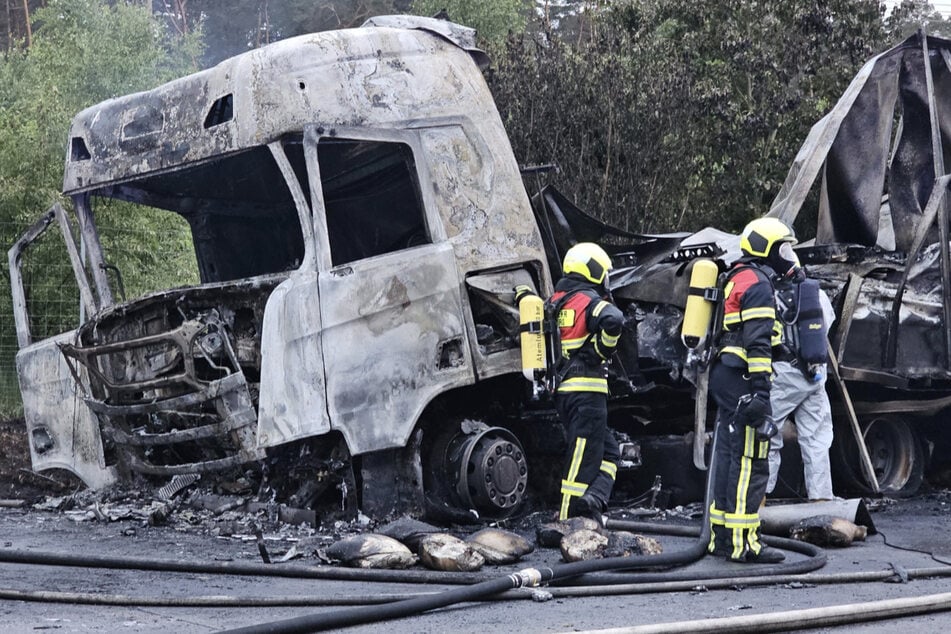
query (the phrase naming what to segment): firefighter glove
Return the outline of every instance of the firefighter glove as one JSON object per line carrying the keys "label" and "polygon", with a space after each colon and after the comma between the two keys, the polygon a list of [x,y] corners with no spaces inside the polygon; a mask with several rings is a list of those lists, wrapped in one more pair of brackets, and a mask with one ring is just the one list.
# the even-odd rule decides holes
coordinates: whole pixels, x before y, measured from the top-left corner
{"label": "firefighter glove", "polygon": [[758,427],[766,421],[771,423],[770,419],[772,412],[768,393],[756,392],[756,393],[743,395],[739,398],[734,417],[737,424]]}
{"label": "firefighter glove", "polygon": [[530,295],[535,293],[533,288],[527,285],[518,285],[513,288],[515,294],[514,299],[514,303],[517,307],[519,303],[525,296]]}

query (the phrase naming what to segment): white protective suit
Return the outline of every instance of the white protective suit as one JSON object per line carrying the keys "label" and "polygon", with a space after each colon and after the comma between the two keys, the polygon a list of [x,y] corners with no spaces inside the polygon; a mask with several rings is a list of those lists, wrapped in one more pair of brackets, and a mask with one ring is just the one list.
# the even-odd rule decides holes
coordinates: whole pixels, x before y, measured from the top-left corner
{"label": "white protective suit", "polygon": [[[767,494],[772,492],[776,484],[781,461],[780,453],[783,446],[782,430],[787,418],[792,418],[795,422],[803,465],[806,490],[810,500],[834,500],[832,487],[829,451],[833,438],[833,432],[830,403],[826,389],[826,368],[823,368],[821,381],[815,382],[806,377],[798,367],[787,361],[774,361],[773,366],[773,378],[770,395],[773,418],[780,431],[771,440],[769,456],[769,477],[766,489]],[[819,297],[826,326],[830,326],[836,317],[831,302],[825,293],[820,290]]]}

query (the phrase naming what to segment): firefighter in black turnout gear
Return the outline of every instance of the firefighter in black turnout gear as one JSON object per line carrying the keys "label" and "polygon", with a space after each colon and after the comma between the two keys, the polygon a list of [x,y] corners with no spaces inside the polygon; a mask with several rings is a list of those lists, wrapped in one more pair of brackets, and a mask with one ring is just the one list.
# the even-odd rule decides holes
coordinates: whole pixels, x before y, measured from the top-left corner
{"label": "firefighter in black turnout gear", "polygon": [[790,229],[776,218],[759,218],[749,223],[741,234],[740,247],[743,255],[727,273],[723,289],[722,328],[717,338],[718,355],[711,369],[710,392],[717,406],[717,427],[713,492],[714,499],[710,511],[712,530],[709,552],[734,561],[772,563],[784,560],[783,553],[760,543],[758,509],[764,497],[769,471],[767,459],[771,437],[777,432],[771,418],[770,387],[772,368],[772,345],[781,342],[782,327],[776,319],[773,279],[787,274],[799,262],[791,247],[797,241]]}
{"label": "firefighter in black turnout gear", "polygon": [[613,267],[610,258],[602,248],[592,243],[579,243],[569,249],[563,261],[563,277],[556,283],[554,295],[547,301],[556,308],[561,347],[561,359],[554,369],[558,379],[555,395],[556,410],[567,431],[568,447],[562,474],[559,519],[577,516],[589,516],[601,522],[601,514],[607,507],[616,476],[619,453],[618,443],[607,424],[608,373],[607,363],[615,351],[622,328],[623,318],[621,311],[608,300],[608,271]]}

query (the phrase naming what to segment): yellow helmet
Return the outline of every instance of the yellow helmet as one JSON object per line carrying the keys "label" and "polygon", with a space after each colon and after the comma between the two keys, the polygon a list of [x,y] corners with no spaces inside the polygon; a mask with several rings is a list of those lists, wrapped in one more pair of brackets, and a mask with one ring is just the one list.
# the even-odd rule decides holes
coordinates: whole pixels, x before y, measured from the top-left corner
{"label": "yellow helmet", "polygon": [[788,243],[792,245],[798,243],[791,229],[778,219],[770,217],[761,217],[748,223],[741,234],[740,245],[741,250],[745,255],[763,258],[767,258],[777,243]]}
{"label": "yellow helmet", "polygon": [[563,274],[577,273],[594,284],[603,284],[607,274],[613,267],[610,257],[600,246],[590,242],[576,243],[566,253],[563,262]]}

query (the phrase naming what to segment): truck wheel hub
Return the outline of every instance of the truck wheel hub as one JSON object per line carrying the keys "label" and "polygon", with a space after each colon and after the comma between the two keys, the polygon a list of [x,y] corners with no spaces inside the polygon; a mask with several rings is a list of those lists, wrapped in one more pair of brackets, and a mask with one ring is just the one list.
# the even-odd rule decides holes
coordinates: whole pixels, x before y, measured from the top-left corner
{"label": "truck wheel hub", "polygon": [[455,475],[457,479],[455,490],[464,506],[475,509],[486,515],[498,515],[510,512],[522,501],[527,487],[528,471],[527,461],[523,449],[514,435],[502,428],[489,428],[474,434],[460,438],[449,458],[450,473]]}

